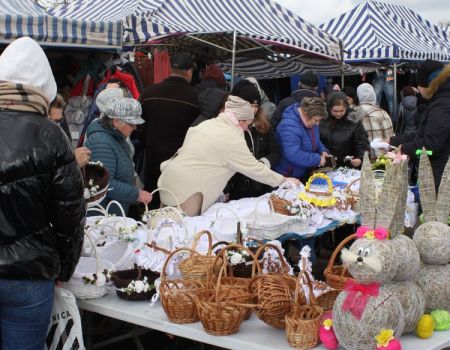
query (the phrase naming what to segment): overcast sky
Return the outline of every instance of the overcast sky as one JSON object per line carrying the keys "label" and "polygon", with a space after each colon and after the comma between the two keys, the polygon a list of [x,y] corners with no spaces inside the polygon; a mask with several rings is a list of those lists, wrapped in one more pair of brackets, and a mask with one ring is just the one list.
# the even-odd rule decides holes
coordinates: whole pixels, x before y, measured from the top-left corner
{"label": "overcast sky", "polygon": [[[316,25],[318,25],[349,10],[358,4],[363,0],[275,0],[275,1],[288,8],[304,19]],[[450,0],[382,0],[382,2],[398,4],[406,6],[437,25],[441,21],[450,21]]]}

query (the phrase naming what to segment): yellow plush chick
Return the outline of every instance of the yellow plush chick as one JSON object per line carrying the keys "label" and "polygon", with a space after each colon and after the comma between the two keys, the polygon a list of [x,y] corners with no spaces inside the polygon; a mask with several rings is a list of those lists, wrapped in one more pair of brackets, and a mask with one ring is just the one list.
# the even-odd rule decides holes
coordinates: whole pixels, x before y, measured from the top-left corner
{"label": "yellow plush chick", "polygon": [[417,336],[423,339],[425,339],[429,338],[433,335],[434,325],[435,327],[435,322],[432,316],[427,314],[424,314],[420,319],[417,325],[416,330]]}

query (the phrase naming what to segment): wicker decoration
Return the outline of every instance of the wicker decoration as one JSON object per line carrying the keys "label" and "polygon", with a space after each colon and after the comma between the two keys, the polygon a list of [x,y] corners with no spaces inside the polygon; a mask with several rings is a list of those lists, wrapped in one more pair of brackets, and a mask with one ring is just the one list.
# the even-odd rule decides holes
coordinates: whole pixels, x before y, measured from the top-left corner
{"label": "wicker decoration", "polygon": [[[188,258],[180,262],[179,269],[184,279],[189,280],[195,280],[206,281],[208,273],[212,273],[213,264],[216,257],[212,255],[212,237],[210,232],[206,230],[203,230],[196,235],[192,248],[194,252],[196,248],[200,239],[203,235],[207,235],[208,239],[208,250],[207,255],[203,255],[197,254],[189,256]],[[219,271],[215,271],[216,274]]]}
{"label": "wicker decoration", "polygon": [[[315,304],[315,300],[311,282],[309,275],[303,271],[299,273],[296,285],[294,302],[292,311],[287,315],[285,316],[286,328],[286,333],[289,344],[297,349],[305,350],[313,348],[317,346],[319,342],[319,337],[320,319],[323,313],[323,309]],[[305,283],[304,279],[309,289],[309,295],[310,305],[302,305],[300,301],[304,298],[303,293],[302,283]]]}
{"label": "wicker decoration", "polygon": [[343,305],[348,293],[349,292],[343,291],[339,294],[335,302],[333,310],[333,326],[335,334],[341,346],[348,350],[373,350],[377,349],[377,343],[375,337],[380,333],[381,329],[392,329],[397,340],[402,334],[404,327],[404,318],[402,306],[397,297],[392,294],[382,286],[378,296],[369,298],[361,319],[356,319],[351,312],[343,311]]}
{"label": "wicker decoration", "polygon": [[[153,272],[149,270],[143,270],[139,268],[133,268],[135,269],[124,270],[115,272],[112,279],[116,288],[116,292],[119,297],[123,299],[130,300],[146,300],[150,299],[156,293],[156,289],[153,285],[155,280],[159,278],[160,274]],[[153,287],[146,291],[142,291],[138,293],[136,290],[132,291],[121,290],[123,289],[127,289],[132,281],[142,281],[145,277],[147,283]]]}
{"label": "wicker decoration", "polygon": [[324,312],[324,313],[332,311],[334,306],[335,301],[340,292],[340,290],[332,289],[319,294],[316,298],[316,305],[322,308]]}
{"label": "wicker decoration", "polygon": [[360,182],[359,195],[359,199],[358,208],[361,215],[361,226],[373,227],[375,226],[376,202],[376,196],[374,179],[374,175],[372,171],[369,157],[368,152],[365,152],[363,161],[362,165]]}
{"label": "wicker decoration", "polygon": [[425,312],[425,299],[422,291],[417,285],[417,284],[411,281],[405,281],[403,282],[395,282],[388,284],[384,286],[388,291],[396,296],[399,300],[402,305],[403,310],[405,318],[405,324],[403,333],[407,333],[412,331],[416,329],[417,324],[419,320]]}
{"label": "wicker decoration", "polygon": [[105,197],[108,190],[109,180],[109,173],[107,169],[103,165],[101,162],[89,162],[86,166],[82,168],[83,181],[85,186],[84,193],[84,197],[88,205],[88,207],[100,203]]}
{"label": "wicker decoration", "polygon": [[171,280],[167,280],[166,268],[168,263],[172,257],[184,251],[189,251],[193,256],[198,255],[198,253],[187,248],[181,248],[172,252],[167,258],[164,264],[161,275],[160,294],[161,303],[168,318],[171,322],[182,324],[191,323],[199,320],[197,310],[194,299],[197,292],[206,287],[206,283],[196,280],[183,280],[179,279]]}
{"label": "wicker decoration", "polygon": [[[199,317],[206,332],[213,335],[228,335],[236,333],[239,329],[240,325],[248,313],[248,309],[254,307],[254,295],[247,290],[239,288],[235,288],[221,283],[222,279],[222,275],[226,273],[226,250],[222,250],[222,259],[223,263],[218,276],[215,288],[210,288],[204,289],[198,292],[195,298],[195,302],[197,307]],[[239,246],[231,245],[229,249],[233,248],[235,249]]]}
{"label": "wicker decoration", "polygon": [[168,206],[159,209],[149,210],[147,204],[145,206],[145,211],[142,217],[142,221],[145,222],[150,229],[154,229],[158,224],[161,220],[170,219],[178,223],[181,223],[184,214],[181,208],[178,200],[174,193],[168,189],[164,188],[158,188],[151,192],[152,195],[157,192],[165,191],[171,195],[175,201],[177,205],[176,207]]}
{"label": "wicker decoration", "polygon": [[[333,197],[333,187],[332,183],[330,179],[327,175],[320,173],[314,173],[308,180],[305,186],[305,191],[298,194],[299,199],[303,200],[316,206],[321,207],[327,207],[332,206],[336,204],[336,198]],[[327,183],[328,188],[327,191],[323,192],[312,191],[310,188],[314,180],[319,178],[325,180]]]}
{"label": "wicker decoration", "polygon": [[445,310],[450,311],[450,302],[449,298],[450,284],[450,264],[442,265],[436,265],[422,264],[416,277],[415,281],[422,291],[425,298],[425,311],[428,313],[434,310]]}
{"label": "wicker decoration", "polygon": [[273,208],[275,212],[284,215],[289,216],[293,216],[297,214],[295,211],[291,210],[292,208],[292,202],[279,196],[275,194],[270,194],[269,199],[269,201]]}
{"label": "wicker decoration", "polygon": [[399,234],[398,236],[391,240],[395,257],[398,261],[400,267],[397,272],[393,279],[395,281],[410,281],[414,279],[418,272],[420,267],[420,257],[419,252],[417,248],[412,239],[407,236],[403,234]]}
{"label": "wicker decoration", "polygon": [[[256,295],[258,307],[254,310],[257,316],[266,323],[276,328],[285,329],[285,317],[291,310],[296,285],[296,281],[293,277],[288,275],[289,267],[284,260],[280,251],[275,245],[270,244],[266,244],[261,247],[255,255],[259,257],[266,248],[273,248],[279,255],[283,270],[279,273],[268,273],[257,276],[251,280],[249,288],[251,292]],[[304,305],[305,301],[304,296],[299,302]],[[260,264],[256,259],[253,264]]]}
{"label": "wicker decoration", "polygon": [[337,290],[343,290],[346,282],[348,279],[352,279],[348,270],[345,266],[341,265],[335,265],[335,261],[342,248],[351,241],[356,238],[356,234],[354,234],[347,237],[336,247],[331,256],[327,266],[324,271],[324,274],[327,284],[331,287]]}

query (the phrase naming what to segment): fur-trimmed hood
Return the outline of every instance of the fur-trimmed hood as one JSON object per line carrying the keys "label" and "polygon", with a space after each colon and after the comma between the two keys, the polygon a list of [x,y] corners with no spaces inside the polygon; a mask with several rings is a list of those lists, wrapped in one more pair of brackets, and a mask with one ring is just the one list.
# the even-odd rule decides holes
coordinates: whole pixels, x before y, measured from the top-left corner
{"label": "fur-trimmed hood", "polygon": [[450,64],[447,64],[444,68],[441,73],[437,74],[439,75],[431,81],[428,88],[427,89],[427,95],[426,97],[431,99],[443,85],[447,82],[450,77]]}

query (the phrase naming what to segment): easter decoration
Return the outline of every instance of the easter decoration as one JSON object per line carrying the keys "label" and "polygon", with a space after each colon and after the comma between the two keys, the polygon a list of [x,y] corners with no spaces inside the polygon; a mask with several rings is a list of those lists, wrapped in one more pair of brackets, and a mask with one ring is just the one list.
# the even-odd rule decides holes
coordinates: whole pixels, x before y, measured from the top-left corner
{"label": "easter decoration", "polygon": [[430,312],[434,310],[445,310],[450,311],[450,298],[449,294],[450,286],[450,227],[446,225],[450,204],[450,161],[446,164],[437,196],[435,190],[435,184],[429,159],[426,152],[422,152],[419,165],[419,187],[421,203],[423,210],[425,222],[416,229],[413,238],[420,254],[421,263],[420,270],[415,281],[423,291],[426,302],[426,311]]}
{"label": "easter decoration", "polygon": [[420,319],[417,325],[416,329],[416,333],[419,338],[425,339],[429,338],[433,335],[433,331],[435,326],[435,322],[432,316],[427,314],[424,314]]}

